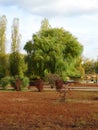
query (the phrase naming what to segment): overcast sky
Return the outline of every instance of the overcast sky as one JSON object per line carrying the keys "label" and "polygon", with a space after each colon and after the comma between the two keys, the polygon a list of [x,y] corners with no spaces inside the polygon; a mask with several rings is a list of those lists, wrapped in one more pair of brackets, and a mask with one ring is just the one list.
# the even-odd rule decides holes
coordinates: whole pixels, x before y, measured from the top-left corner
{"label": "overcast sky", "polygon": [[6,15],[8,21],[7,28],[8,26],[7,35],[7,39],[8,43],[10,43],[11,35],[11,28],[12,22],[15,17],[20,19],[20,32],[22,36],[21,44],[21,51],[24,46],[26,41],[31,40],[32,38],[33,33],[35,33],[39,30],[41,23],[41,21],[45,18],[47,18],[48,19],[51,26],[54,27],[62,27],[72,33],[84,47],[83,56],[87,58],[94,59],[96,59],[98,54],[98,8],[98,0],[0,0],[0,16],[5,15]]}

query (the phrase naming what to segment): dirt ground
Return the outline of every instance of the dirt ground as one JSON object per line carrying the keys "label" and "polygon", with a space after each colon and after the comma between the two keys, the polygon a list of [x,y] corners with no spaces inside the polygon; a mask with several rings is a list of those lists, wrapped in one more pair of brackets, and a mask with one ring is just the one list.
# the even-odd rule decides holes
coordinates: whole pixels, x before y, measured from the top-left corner
{"label": "dirt ground", "polygon": [[61,98],[58,92],[50,91],[52,92],[0,92],[0,130],[98,130],[98,92],[84,92],[70,91],[67,95],[65,102],[62,102]]}

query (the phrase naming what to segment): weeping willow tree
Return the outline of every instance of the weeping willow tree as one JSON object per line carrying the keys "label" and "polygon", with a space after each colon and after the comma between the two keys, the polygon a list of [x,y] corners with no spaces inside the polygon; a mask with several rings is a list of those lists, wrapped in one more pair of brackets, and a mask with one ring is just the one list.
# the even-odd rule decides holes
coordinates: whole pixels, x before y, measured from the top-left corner
{"label": "weeping willow tree", "polygon": [[[81,57],[82,52],[83,48],[82,46],[72,34],[62,28],[52,28],[49,26],[48,26],[49,28],[40,29],[40,31],[33,35],[32,52],[32,59],[31,57],[32,65],[32,72],[35,74],[40,76],[41,77],[45,76],[46,73],[51,73],[61,75],[64,79],[64,77],[72,75],[72,71],[74,76],[75,75],[77,75],[74,73],[78,73],[76,65],[77,61],[78,58]],[[27,43],[25,47],[25,50],[28,51],[28,47],[27,49],[26,47],[28,43]]]}

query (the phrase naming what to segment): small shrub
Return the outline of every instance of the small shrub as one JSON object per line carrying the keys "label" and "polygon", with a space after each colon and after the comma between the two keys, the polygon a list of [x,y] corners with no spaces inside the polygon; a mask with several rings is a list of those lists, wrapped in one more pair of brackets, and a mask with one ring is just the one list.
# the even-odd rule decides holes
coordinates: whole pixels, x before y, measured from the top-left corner
{"label": "small shrub", "polygon": [[28,89],[29,87],[29,89],[33,86],[35,86],[38,90],[40,93],[43,89],[44,83],[44,81],[40,79],[36,79],[34,80],[30,80],[29,85]]}
{"label": "small shrub", "polygon": [[17,91],[19,91],[23,88],[27,87],[29,84],[29,78],[24,76],[16,76],[13,83],[14,83],[14,86]]}
{"label": "small shrub", "polygon": [[10,83],[10,77],[6,76],[8,77],[5,77],[0,80],[0,84],[3,89],[7,89],[6,88]]}
{"label": "small shrub", "polygon": [[64,84],[63,80],[56,80],[55,82],[56,90],[59,91],[63,88],[63,84]]}
{"label": "small shrub", "polygon": [[24,76],[22,78],[21,76],[22,86],[21,84],[22,88],[29,86],[29,78]]}
{"label": "small shrub", "polygon": [[43,86],[44,84],[42,80],[37,80],[38,84],[36,87],[40,93],[43,89]]}
{"label": "small shrub", "polygon": [[57,74],[48,74],[46,77],[46,79],[49,83],[51,86],[52,89],[55,85],[55,81],[60,79],[60,76]]}

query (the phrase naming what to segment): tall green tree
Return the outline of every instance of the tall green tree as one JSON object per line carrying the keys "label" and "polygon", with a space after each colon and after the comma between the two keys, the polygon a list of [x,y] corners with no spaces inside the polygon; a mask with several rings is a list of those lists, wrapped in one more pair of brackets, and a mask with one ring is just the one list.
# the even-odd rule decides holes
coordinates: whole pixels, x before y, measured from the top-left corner
{"label": "tall green tree", "polygon": [[6,29],[7,23],[7,19],[5,15],[4,15],[0,17],[0,54],[5,54],[5,50],[6,36]]}
{"label": "tall green tree", "polygon": [[[45,76],[45,73],[49,73],[58,74],[62,76],[63,78],[67,76],[71,76],[73,73],[73,77],[77,75],[80,71],[80,69],[78,72],[76,68],[75,68],[77,64],[77,59],[80,58],[83,50],[83,48],[82,46],[78,41],[71,33],[67,31],[62,28],[48,28],[44,29],[40,29],[40,31],[33,35],[32,46],[32,55],[31,59],[33,66],[32,64],[33,73],[40,76],[41,77]],[[26,47],[28,43],[29,44],[28,42],[26,45]],[[26,50],[29,51],[29,49]]]}
{"label": "tall green tree", "polygon": [[10,71],[11,75],[15,76],[16,75],[20,75],[22,67],[21,64],[20,48],[20,44],[21,36],[19,32],[19,19],[18,18],[14,18],[13,20],[12,29],[11,27],[12,31],[11,37],[12,39],[11,47],[10,62]]}
{"label": "tall green tree", "polygon": [[51,73],[55,73],[60,75],[64,77],[67,75],[70,76],[74,76],[79,73],[75,67],[75,66],[77,63],[77,59],[81,56],[82,52],[82,45],[78,42],[76,38],[75,38],[68,32],[61,28],[62,29],[54,28],[50,28],[52,29],[45,30],[41,32],[40,36],[38,35],[33,35],[34,45],[33,55],[33,59],[34,65],[33,66],[35,71],[36,69],[38,74],[42,74],[43,77],[45,72]]}
{"label": "tall green tree", "polygon": [[6,47],[5,43],[6,45],[6,29],[7,23],[7,19],[5,15],[4,15],[0,17],[0,78],[4,77],[5,75],[6,77],[7,65],[7,61],[6,54],[6,50],[5,45]]}

